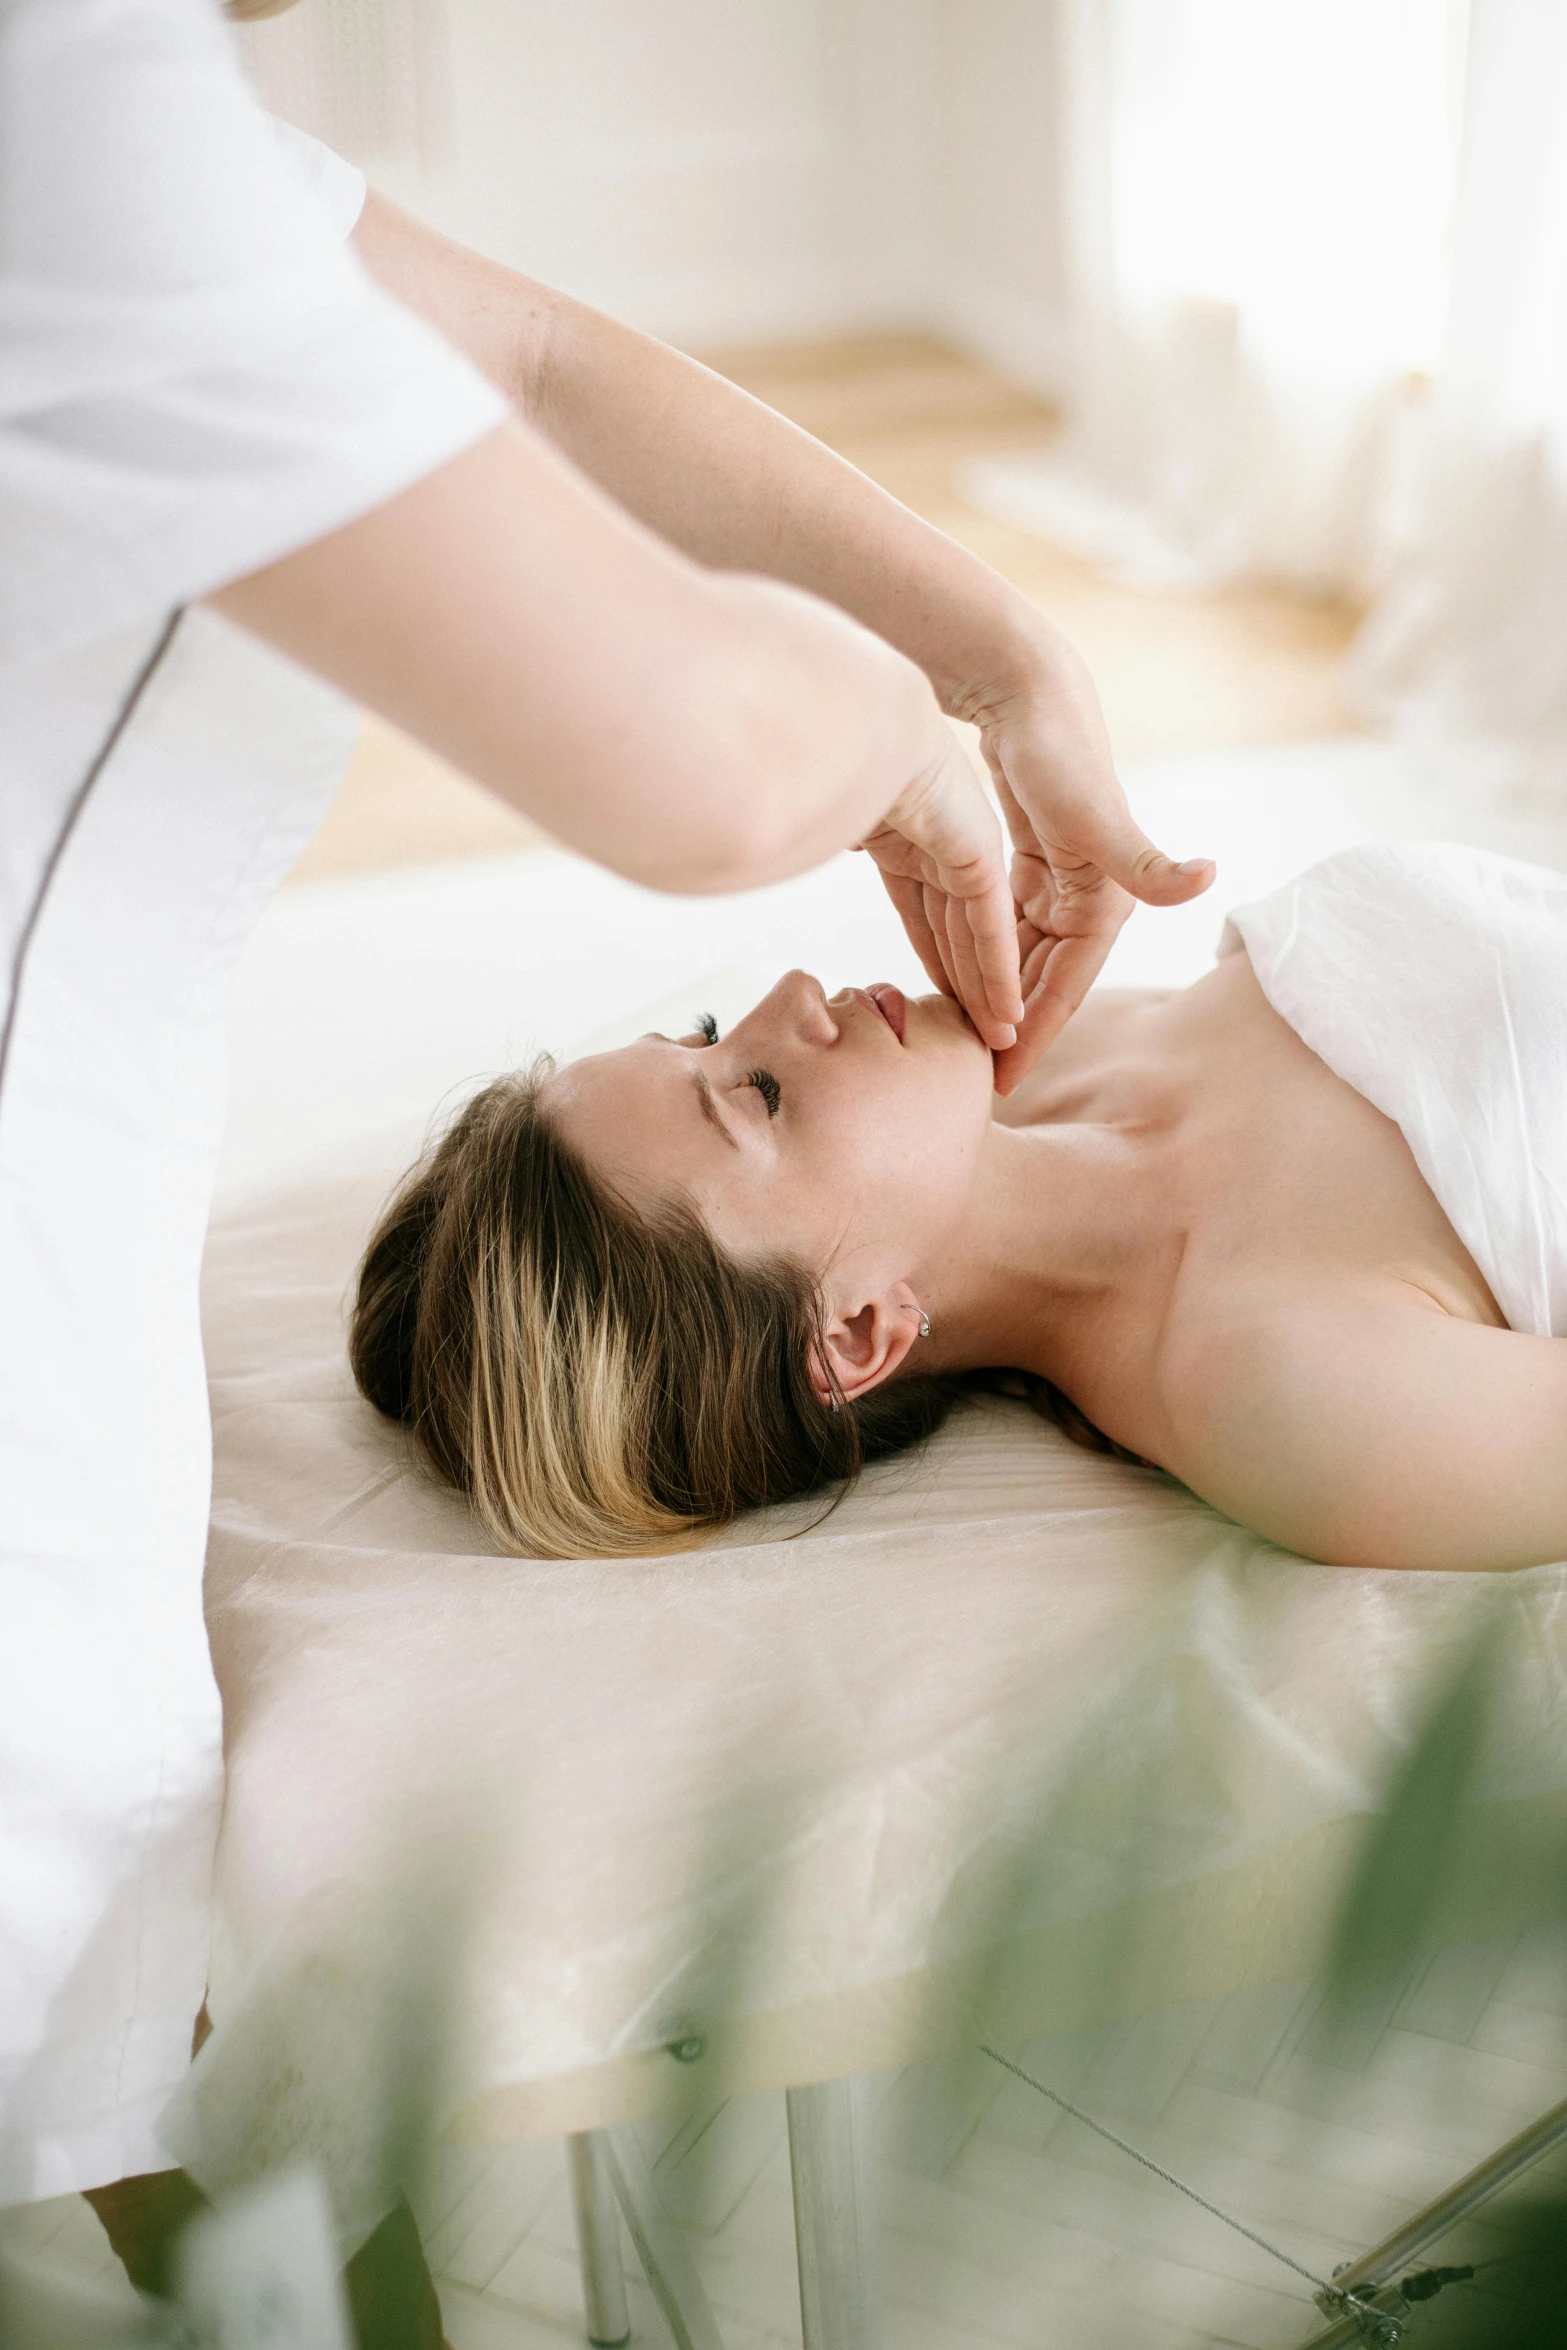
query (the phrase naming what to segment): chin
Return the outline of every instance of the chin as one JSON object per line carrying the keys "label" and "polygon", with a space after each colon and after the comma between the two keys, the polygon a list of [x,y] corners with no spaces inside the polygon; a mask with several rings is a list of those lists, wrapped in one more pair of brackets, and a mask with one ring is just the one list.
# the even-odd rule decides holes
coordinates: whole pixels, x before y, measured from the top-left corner
{"label": "chin", "polygon": [[916,1082],[930,1118],[954,1117],[962,1130],[972,1124],[975,1134],[989,1127],[994,1114],[994,1065],[992,1056],[961,1007],[945,995],[935,994],[916,999],[910,1005],[909,1034],[917,1067]]}
{"label": "chin", "polygon": [[945,1049],[954,1045],[965,1046],[977,1057],[989,1064],[991,1055],[963,1008],[955,1000],[941,993],[930,993],[910,1000],[910,1010],[919,1013],[921,1026],[934,1040],[938,1035]]}

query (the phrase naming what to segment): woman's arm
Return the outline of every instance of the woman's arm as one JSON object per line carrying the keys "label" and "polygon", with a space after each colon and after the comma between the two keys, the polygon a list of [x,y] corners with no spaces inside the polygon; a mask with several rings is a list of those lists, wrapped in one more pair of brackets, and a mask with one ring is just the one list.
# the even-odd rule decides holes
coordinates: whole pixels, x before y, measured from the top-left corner
{"label": "woman's arm", "polygon": [[1285,1546],[1329,1563],[1399,1569],[1496,1570],[1567,1560],[1567,1342],[1460,1321],[1410,1285],[1390,1281],[1357,1295],[1263,1311],[1203,1340],[1202,1357],[1172,1368],[1169,1393],[1184,1387],[1172,1470],[1228,1514]]}
{"label": "woman's arm", "polygon": [[1020,1043],[997,1070],[1007,1091],[1084,996],[1136,894],[1157,903],[1179,903],[1208,885],[1211,866],[1176,867],[1135,827],[1121,792],[1093,685],[1076,653],[1027,598],[806,433],[695,361],[444,239],[372,193],[354,240],[371,273],[466,352],[551,439],[631,513],[705,566],[762,573],[807,589],[849,613],[920,666],[948,714],[976,722],[1014,834],[1013,890],[1028,919],[1023,938],[1034,996]]}

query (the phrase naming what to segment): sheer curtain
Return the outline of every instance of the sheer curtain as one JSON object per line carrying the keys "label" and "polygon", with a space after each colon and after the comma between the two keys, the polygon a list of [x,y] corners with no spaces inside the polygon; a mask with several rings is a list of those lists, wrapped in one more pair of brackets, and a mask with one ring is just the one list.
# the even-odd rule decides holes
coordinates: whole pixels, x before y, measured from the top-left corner
{"label": "sheer curtain", "polygon": [[1453,160],[1453,96],[1463,20],[1454,0],[1061,0],[1064,219],[1070,289],[1070,433],[1049,458],[978,465],[967,486],[989,508],[1153,583],[1207,585],[1253,575],[1328,590],[1366,590],[1380,578],[1397,525],[1404,433],[1416,374],[1431,367],[1441,342]]}
{"label": "sheer curtain", "polygon": [[1567,9],[1562,0],[1473,0],[1448,331],[1407,540],[1358,646],[1354,670],[1365,702],[1428,751],[1504,780],[1567,786]]}
{"label": "sheer curtain", "polygon": [[444,0],[310,0],[287,11],[252,0],[236,36],[248,74],[269,108],[361,165],[430,164],[444,160],[449,142],[448,37]]}

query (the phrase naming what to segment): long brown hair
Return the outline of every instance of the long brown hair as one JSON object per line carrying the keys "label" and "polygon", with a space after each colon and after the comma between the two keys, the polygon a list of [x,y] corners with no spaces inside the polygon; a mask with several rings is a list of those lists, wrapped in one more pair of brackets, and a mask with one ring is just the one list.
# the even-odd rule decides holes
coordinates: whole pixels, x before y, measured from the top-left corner
{"label": "long brown hair", "polygon": [[[723,1253],[693,1209],[673,1200],[654,1211],[635,1209],[604,1187],[552,1129],[538,1101],[546,1060],[481,1090],[385,1209],[362,1264],[351,1329],[351,1363],[361,1391],[382,1413],[408,1427],[431,1467],[470,1497],[489,1534],[507,1551],[542,1557],[638,1555],[684,1542],[751,1509],[853,1481],[866,1463],[906,1449],[935,1431],[972,1376],[907,1372],[860,1396],[824,1404],[809,1376],[813,1353],[825,1360],[823,1299],[813,1271],[782,1254],[743,1263]],[[1107,1444],[1042,1380],[1006,1381],[1078,1440]]]}

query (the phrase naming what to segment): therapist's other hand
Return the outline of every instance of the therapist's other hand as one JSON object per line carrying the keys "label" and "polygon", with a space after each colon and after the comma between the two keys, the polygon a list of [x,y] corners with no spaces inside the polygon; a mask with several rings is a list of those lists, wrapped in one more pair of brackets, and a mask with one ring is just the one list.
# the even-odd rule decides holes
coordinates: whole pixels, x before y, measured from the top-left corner
{"label": "therapist's other hand", "polygon": [[[520,417],[509,450],[455,460],[464,494],[405,493],[356,534],[355,565],[313,563],[311,628],[253,594],[229,614],[321,669],[584,852],[657,887],[746,888],[800,869],[874,829],[878,856],[939,981],[974,1007],[959,959],[995,953],[990,853],[963,844],[976,819],[968,793],[950,784],[958,842],[938,803],[888,823],[882,811],[934,757],[929,692],[950,716],[976,722],[1011,801],[1015,871],[1036,1000],[998,1070],[1013,1085],[1085,991],[1135,894],[1170,903],[1204,886],[1204,874],[1180,875],[1129,825],[1087,670],[1028,597],[841,458],[722,377],[563,295],[460,248],[372,192],[353,238],[372,275],[490,374]],[[925,694],[868,644],[786,594],[789,587],[833,606],[923,674]],[[346,621],[360,639],[396,637],[383,661],[343,642]],[[425,508],[423,541],[398,535],[400,508]],[[576,467],[607,497],[572,495]],[[541,441],[567,462],[551,476],[540,464]]]}
{"label": "therapist's other hand", "polygon": [[1003,860],[1001,836],[993,812],[956,738],[938,721],[938,738],[929,766],[906,787],[876,830],[860,844],[874,859],[925,969],[936,986],[962,1004],[982,1039],[994,1054],[1014,1050],[1023,1009],[1017,915]]}
{"label": "therapist's other hand", "polygon": [[1005,1096],[1016,1088],[1081,1004],[1137,899],[1158,907],[1183,903],[1210,887],[1217,870],[1209,859],[1173,862],[1135,825],[1118,779],[1098,698],[1085,664],[1052,630],[1047,652],[1024,687],[973,713],[1012,841],[1011,887],[1017,910],[1018,943],[1025,1007],[1014,1044],[996,1053],[996,1090]]}

